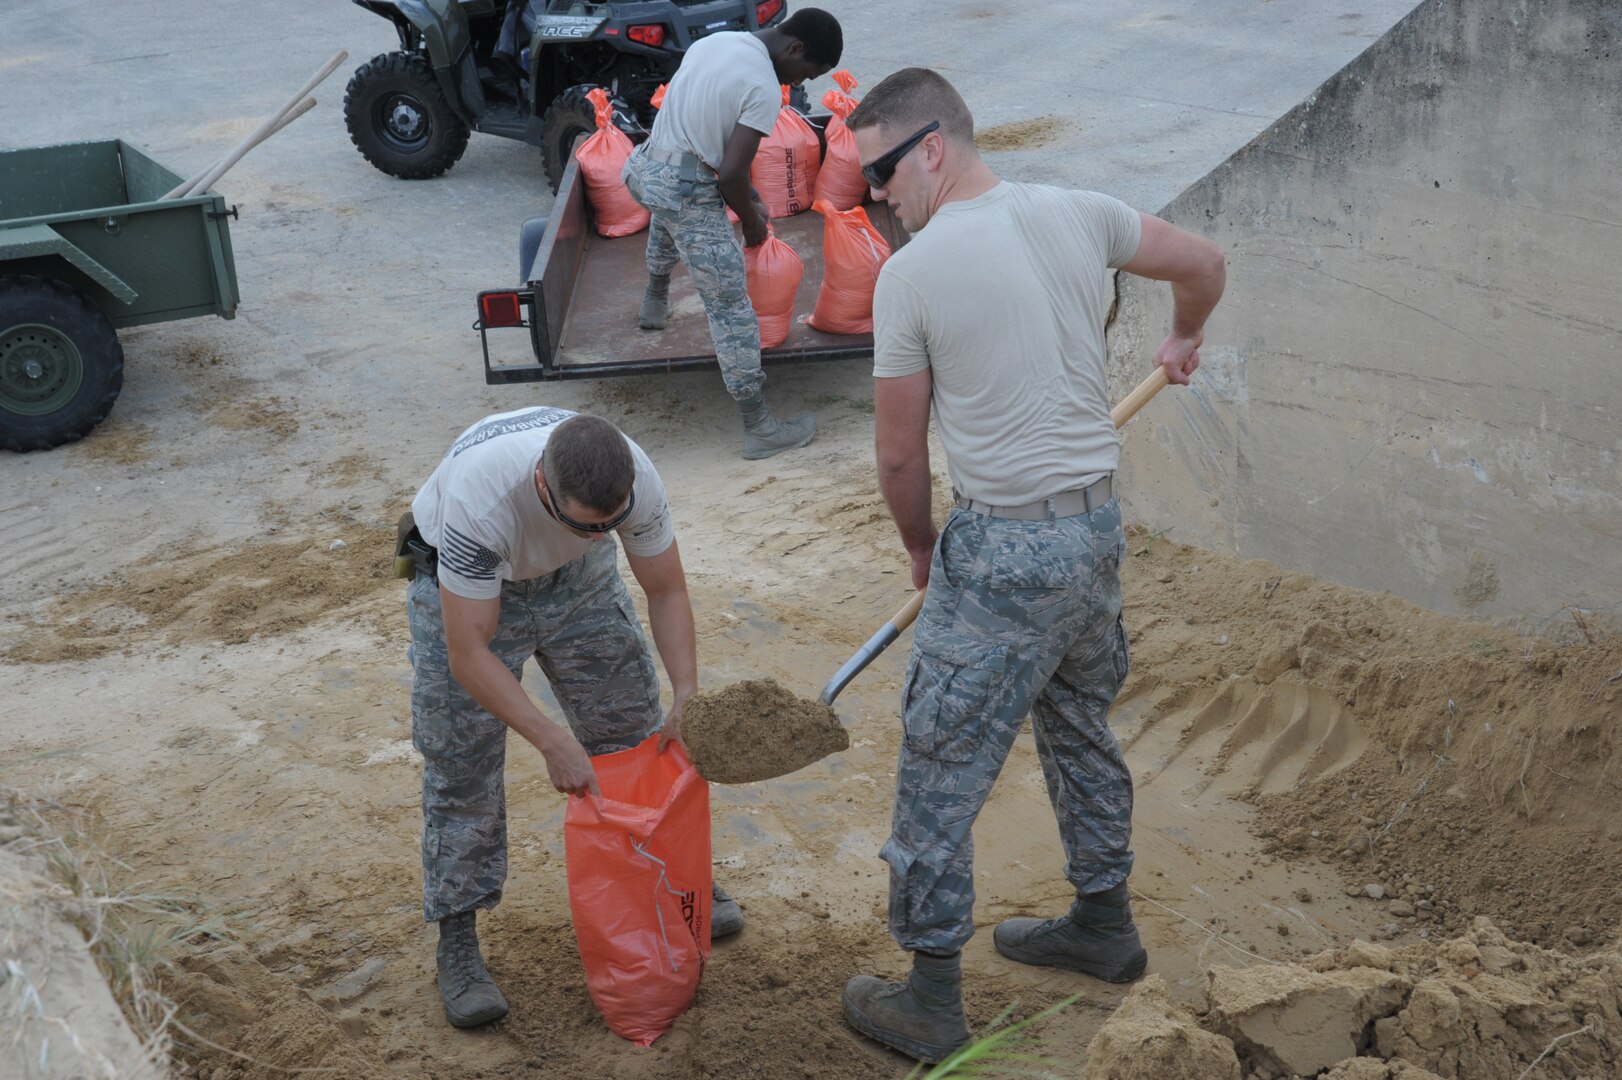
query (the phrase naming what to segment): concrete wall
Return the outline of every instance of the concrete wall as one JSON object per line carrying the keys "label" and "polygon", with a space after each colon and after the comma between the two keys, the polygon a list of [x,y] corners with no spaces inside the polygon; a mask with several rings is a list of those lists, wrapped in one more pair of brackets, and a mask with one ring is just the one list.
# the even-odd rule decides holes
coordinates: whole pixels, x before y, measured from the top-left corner
{"label": "concrete wall", "polygon": [[[1615,624],[1622,614],[1622,5],[1611,0],[1427,0],[1317,92],[1161,211],[1169,220],[1212,237],[1229,252],[1229,291],[1210,327],[1195,390],[1163,392],[1129,431],[1122,473],[1131,516],[1187,542],[1268,559],[1354,586],[1396,593],[1437,611],[1509,618],[1534,628],[1577,630],[1569,610]],[[1112,337],[1112,385],[1118,397],[1136,380],[1169,324],[1168,288],[1122,275],[1120,316]]]}

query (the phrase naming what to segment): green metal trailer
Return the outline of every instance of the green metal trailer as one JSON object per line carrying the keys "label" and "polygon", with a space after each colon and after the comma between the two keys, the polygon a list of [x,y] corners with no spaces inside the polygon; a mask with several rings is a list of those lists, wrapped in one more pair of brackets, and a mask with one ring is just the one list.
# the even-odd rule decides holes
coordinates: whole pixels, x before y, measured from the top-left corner
{"label": "green metal trailer", "polygon": [[240,299],[227,220],[237,212],[213,192],[172,199],[161,198],[184,179],[121,139],[0,151],[0,447],[14,451],[46,449],[82,437],[109,414],[122,386],[123,355],[116,329],[206,315],[233,318]]}

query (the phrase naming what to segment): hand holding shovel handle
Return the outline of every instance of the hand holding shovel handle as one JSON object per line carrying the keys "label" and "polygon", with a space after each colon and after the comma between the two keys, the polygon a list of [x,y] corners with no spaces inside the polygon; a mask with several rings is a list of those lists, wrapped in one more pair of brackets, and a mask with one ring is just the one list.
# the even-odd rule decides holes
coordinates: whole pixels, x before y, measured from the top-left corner
{"label": "hand holding shovel handle", "polygon": [[[892,643],[916,618],[924,602],[926,589],[919,589],[887,623],[883,626],[838,670],[819,696],[819,703],[830,705],[847,684]],[[1165,369],[1157,365],[1152,373],[1111,410],[1111,420],[1119,429],[1156,394],[1170,382]]]}

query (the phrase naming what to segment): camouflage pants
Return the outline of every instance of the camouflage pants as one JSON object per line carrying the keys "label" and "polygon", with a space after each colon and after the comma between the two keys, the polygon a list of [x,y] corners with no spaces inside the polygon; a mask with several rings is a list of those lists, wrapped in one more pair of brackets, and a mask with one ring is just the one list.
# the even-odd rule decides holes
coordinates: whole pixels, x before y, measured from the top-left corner
{"label": "camouflage pants", "polygon": [[680,169],[634,152],[621,174],[632,196],[651,213],[646,261],[651,275],[669,275],[679,261],[686,265],[703,304],[726,389],[737,400],[759,395],[764,383],[758,321],[748,295],[743,254],[714,177],[683,180]]}
{"label": "camouflage pants", "polygon": [[890,865],[890,932],[905,950],[959,950],[973,934],[973,846],[971,829],[1028,714],[1032,715],[1036,746],[1067,857],[1066,877],[1080,893],[1104,890],[1126,879],[1133,863],[1129,845],[1133,791],[1130,773],[1106,717],[1128,669],[1118,572],[1125,539],[1118,503],[1112,500],[1090,513],[1045,522],[997,519],[955,508],[940,534],[931,569],[927,599],[918,619],[903,699],[903,736],[891,835],[880,854]]}
{"label": "camouflage pants", "polygon": [[[406,593],[411,634],[413,744],[423,756],[423,911],[429,923],[465,910],[494,907],[499,901],[507,870],[506,808],[503,783],[507,726],[486,711],[451,677],[438,586],[426,576],[417,576]],[[658,677],[627,590],[616,568],[615,543],[601,542],[582,557],[539,579],[503,583],[498,630],[489,647],[518,678],[526,660],[534,655],[550,683],[571,730],[591,755],[634,747],[662,725]]]}

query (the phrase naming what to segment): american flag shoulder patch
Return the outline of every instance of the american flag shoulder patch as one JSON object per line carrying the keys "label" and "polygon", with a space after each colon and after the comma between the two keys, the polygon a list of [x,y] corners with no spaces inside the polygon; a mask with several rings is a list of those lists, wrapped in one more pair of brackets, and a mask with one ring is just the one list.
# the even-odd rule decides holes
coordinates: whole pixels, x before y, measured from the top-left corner
{"label": "american flag shoulder patch", "polygon": [[497,569],[503,561],[500,555],[447,524],[444,528],[443,542],[439,550],[439,563],[465,579],[486,581],[495,579]]}

